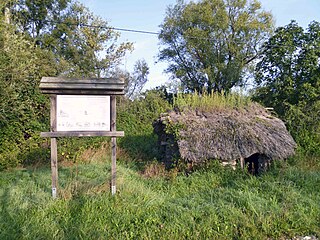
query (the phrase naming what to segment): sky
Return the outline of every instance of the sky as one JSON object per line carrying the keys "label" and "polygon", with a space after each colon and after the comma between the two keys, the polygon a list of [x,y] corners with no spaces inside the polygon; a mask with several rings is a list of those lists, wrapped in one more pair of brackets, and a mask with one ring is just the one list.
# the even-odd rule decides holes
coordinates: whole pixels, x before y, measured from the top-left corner
{"label": "sky", "polygon": [[[110,26],[117,28],[121,28],[154,32],[160,32],[159,25],[163,22],[167,7],[176,3],[176,0],[80,0],[80,2],[90,9],[94,14],[99,16],[108,22]],[[163,72],[167,65],[166,62],[157,62],[157,55],[159,52],[159,43],[157,35],[143,34],[127,32],[121,31],[121,36],[118,42],[128,41],[134,43],[134,51],[130,54],[129,52],[124,59],[122,68],[132,73],[134,64],[138,59],[145,59],[150,69],[149,80],[145,88],[148,89],[165,84],[169,80],[169,76]],[[260,0],[263,9],[271,12],[275,19],[276,27],[288,25],[291,20],[296,20],[300,26],[306,28],[311,21],[315,20],[320,22],[320,0]]]}

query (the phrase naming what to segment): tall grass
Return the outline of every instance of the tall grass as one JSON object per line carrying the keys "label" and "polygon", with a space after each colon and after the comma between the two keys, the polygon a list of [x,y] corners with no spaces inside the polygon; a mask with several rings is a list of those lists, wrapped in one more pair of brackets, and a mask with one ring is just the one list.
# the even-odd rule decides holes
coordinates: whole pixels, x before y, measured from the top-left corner
{"label": "tall grass", "polygon": [[234,171],[216,164],[206,169],[199,170],[188,176],[181,174],[171,178],[160,177],[146,178],[123,160],[119,159],[118,166],[117,194],[114,198],[109,193],[110,159],[106,161],[95,161],[89,164],[60,168],[60,198],[54,201],[50,195],[50,172],[49,167],[37,169],[23,169],[2,173],[0,177],[0,239],[289,239],[295,236],[309,235],[320,236],[320,196],[317,188],[320,184],[320,173],[313,171],[303,171],[294,166],[287,165],[275,168],[270,172],[260,177],[253,177],[241,171]]}
{"label": "tall grass", "polygon": [[207,111],[219,109],[240,109],[250,105],[251,101],[250,98],[240,93],[226,93],[222,91],[221,93],[212,92],[210,93],[205,92],[201,94],[196,92],[192,94],[178,93],[176,97],[175,96],[173,102],[174,107],[181,109],[189,108],[194,109],[199,109]]}

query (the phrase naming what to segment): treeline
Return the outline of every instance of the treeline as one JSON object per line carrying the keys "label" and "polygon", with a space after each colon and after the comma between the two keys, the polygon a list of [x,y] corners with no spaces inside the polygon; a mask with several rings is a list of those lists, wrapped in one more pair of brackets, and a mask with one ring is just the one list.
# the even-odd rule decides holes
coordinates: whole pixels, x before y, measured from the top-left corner
{"label": "treeline", "polygon": [[[248,83],[256,85],[250,93],[254,99],[269,107],[273,107],[279,116],[284,120],[303,151],[312,154],[320,154],[320,24],[312,21],[306,31],[293,21],[286,26],[274,30],[272,13],[264,11],[258,1],[222,0],[217,1],[207,0],[187,4],[180,0],[174,5],[169,7],[161,27],[159,38],[161,46],[158,59],[169,63],[167,72],[171,74],[174,88],[184,92],[230,92],[236,87],[245,87]],[[125,54],[133,50],[133,44],[128,42],[118,43],[119,33],[113,30],[106,21],[96,16],[84,6],[72,0],[5,0],[0,3],[1,14],[0,19],[0,169],[17,166],[18,164],[36,159],[40,160],[48,157],[47,140],[40,139],[39,132],[48,130],[48,99],[39,92],[38,86],[41,76],[91,77],[123,77],[127,83],[127,97],[136,100],[125,104],[122,111],[135,108],[132,104],[156,107],[149,101],[157,96],[170,102],[173,98],[164,87],[151,91],[144,98],[136,99],[147,79],[149,69],[145,60],[137,61],[133,74],[120,69],[120,63]],[[129,128],[132,124],[121,123]]]}

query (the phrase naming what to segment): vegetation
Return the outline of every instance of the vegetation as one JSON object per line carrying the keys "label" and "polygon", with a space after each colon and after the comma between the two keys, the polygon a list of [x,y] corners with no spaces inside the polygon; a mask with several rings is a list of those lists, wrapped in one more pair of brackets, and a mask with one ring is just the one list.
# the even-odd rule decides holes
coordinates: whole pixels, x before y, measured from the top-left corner
{"label": "vegetation", "polygon": [[[138,162],[129,161],[123,153],[118,160],[118,194],[114,197],[110,196],[109,187],[110,159],[106,160],[106,150],[101,149],[102,154],[91,155],[90,163],[71,166],[61,166],[59,170],[60,199],[53,201],[50,194],[50,172],[49,163],[42,167],[3,172],[0,177],[0,235],[1,239],[82,239],[105,239],[179,239],[183,238],[194,239],[215,239],[219,238],[230,239],[278,239],[309,235],[319,236],[320,196],[316,190],[320,183],[319,161],[300,156],[281,166],[274,166],[273,170],[259,177],[253,177],[241,171],[234,171],[214,163],[206,169],[198,170],[188,176],[172,172],[148,178],[136,171]],[[153,172],[161,172],[161,165],[153,163]]]}
{"label": "vegetation", "polygon": [[303,149],[309,153],[320,155],[320,64],[319,60],[320,52],[320,23],[316,22],[311,23],[306,31],[295,22],[293,21],[286,26],[278,28],[273,36],[265,43],[260,61],[258,62],[256,72],[256,80],[258,87],[255,93],[255,99],[258,100],[268,107],[273,107],[280,117],[286,120],[288,126],[292,134]]}
{"label": "vegetation", "polygon": [[[102,77],[107,75],[109,71],[118,66],[122,58],[126,52],[132,50],[132,43],[125,42],[119,44],[118,41],[120,34],[112,29],[107,22],[96,16],[84,6],[72,0],[49,0],[45,1],[23,0],[11,1],[12,3],[7,4],[11,11],[10,17],[13,24],[17,25],[17,30],[23,33],[32,40],[38,48],[45,49],[51,53],[56,63],[57,70],[56,75],[61,74],[69,76],[82,77]],[[104,52],[109,54],[102,54]]]}
{"label": "vegetation", "polygon": [[[132,49],[132,43],[117,43],[120,34],[109,28],[106,22],[95,16],[85,7],[72,1],[64,0],[33,1],[25,0],[15,1],[5,0],[0,3],[1,13],[7,13],[0,15],[0,170],[16,166],[21,163],[45,161],[48,157],[47,140],[39,138],[39,132],[47,130],[49,118],[48,98],[41,94],[38,87],[41,77],[45,76],[104,77],[117,66],[126,52]],[[64,149],[65,154],[62,158],[66,156],[72,160],[75,152],[83,147],[65,142],[63,145],[74,146],[74,151],[68,150],[68,146]],[[106,56],[100,57],[103,51],[109,52]],[[97,26],[91,29],[88,25]],[[82,18],[78,19],[79,14]]]}
{"label": "vegetation", "polygon": [[216,92],[207,93],[205,90],[201,95],[196,92],[192,94],[187,94],[179,93],[174,97],[173,102],[173,106],[182,110],[185,108],[194,109],[199,109],[205,111],[213,111],[219,109],[224,109],[228,108],[233,109],[241,109],[251,104],[250,98],[239,93],[226,93],[223,91],[220,93]]}
{"label": "vegetation", "polygon": [[[156,162],[157,152],[154,147],[157,140],[153,132],[151,121],[169,107],[163,96],[154,91],[149,91],[143,99],[132,101],[118,100],[118,129],[126,131],[126,136],[119,140],[119,151],[117,171],[117,196],[111,197],[109,190],[110,168],[110,146],[108,142],[104,144],[99,143],[88,148],[80,150],[75,157],[59,162],[59,199],[54,201],[51,197],[51,180],[49,163],[44,163],[14,170],[1,172],[0,181],[0,239],[33,239],[37,238],[58,239],[103,238],[113,239],[184,238],[196,239],[217,238],[255,239],[280,238],[289,238],[302,235],[312,235],[319,236],[320,196],[315,190],[320,183],[320,170],[319,159],[300,156],[280,165],[275,165],[271,171],[259,177],[254,177],[239,170],[235,171],[221,166],[215,162],[202,167],[187,175],[174,169],[166,172],[162,164]],[[78,145],[74,145],[69,148],[75,150]]]}
{"label": "vegetation", "polygon": [[164,112],[171,108],[167,101],[164,100],[164,96],[159,92],[151,90],[145,93],[142,99],[136,99],[133,101],[123,100],[119,103],[117,119],[118,117],[117,129],[124,130],[126,135],[124,138],[119,139],[119,145],[128,152],[133,159],[140,161],[144,164],[157,158],[158,153],[156,144],[157,140],[157,136],[153,132],[152,122],[163,112]]}
{"label": "vegetation", "polygon": [[47,109],[46,99],[39,92],[37,79],[43,74],[52,74],[51,69],[45,68],[45,61],[38,61],[45,53],[34,47],[33,42],[27,39],[25,35],[15,32],[15,28],[11,25],[5,24],[3,15],[1,15],[0,20],[0,110],[0,170],[9,167],[15,167],[21,160],[21,156],[26,154],[30,148],[34,148],[37,145],[43,143],[37,136],[36,132],[45,127],[48,121],[48,112],[42,110]]}
{"label": "vegetation", "polygon": [[244,239],[253,238],[260,239],[290,237],[301,235],[320,235],[319,224],[320,209],[318,204],[320,197],[316,189],[320,182],[320,171],[319,159],[299,156],[281,165],[275,165],[271,171],[259,177],[254,177],[242,171],[225,168],[214,162],[187,175],[174,169],[170,171],[165,171],[163,165],[154,161],[157,156],[154,147],[157,140],[154,136],[150,120],[156,117],[169,106],[155,91],[150,91],[143,99],[132,101],[119,101],[118,129],[126,131],[126,137],[119,140],[118,177],[117,184],[118,192],[116,197],[110,196],[109,188],[110,170],[110,146],[107,142],[105,145],[98,144],[80,152],[72,161],[60,161],[59,176],[60,198],[55,201],[51,199],[51,183],[49,163],[15,170],[2,172],[0,179],[0,219],[1,239],[31,239],[38,238],[61,239],[96,238],[124,239],[139,238],[191,238],[231,238]]}
{"label": "vegetation", "polygon": [[199,92],[206,88],[208,92],[215,91],[220,92],[223,90],[226,92],[230,91],[233,86],[238,86],[244,83],[247,71],[258,56],[258,50],[263,41],[267,40],[272,30],[273,21],[270,13],[262,10],[261,5],[258,1],[244,0],[205,0],[187,3],[181,0],[177,4],[168,8],[159,37],[161,44],[164,46],[159,55],[159,59],[170,63],[167,72],[172,73],[174,79],[180,79],[184,90],[192,92],[196,90]]}

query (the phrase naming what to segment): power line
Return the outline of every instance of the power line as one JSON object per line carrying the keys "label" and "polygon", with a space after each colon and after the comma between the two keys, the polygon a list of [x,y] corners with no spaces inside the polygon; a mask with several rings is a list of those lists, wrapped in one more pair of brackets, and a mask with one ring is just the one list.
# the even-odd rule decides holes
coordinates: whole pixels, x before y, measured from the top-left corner
{"label": "power line", "polygon": [[[95,28],[106,29],[110,29],[118,31],[130,32],[143,34],[158,35],[160,34],[157,32],[142,30],[131,29],[125,28],[119,28],[115,27],[98,25],[94,25],[82,23],[70,23],[58,21],[46,20],[42,20],[42,22],[56,24],[63,24],[69,26],[75,26],[84,27]],[[41,21],[38,19],[30,19],[28,20],[35,21]]]}
{"label": "power line", "polygon": [[[46,20],[33,19],[29,19],[27,20],[36,21],[41,21],[46,23],[59,24],[63,24],[69,26],[87,27],[91,28],[108,29],[119,31],[137,33],[141,34],[158,35],[156,36],[160,35],[160,32],[156,32],[143,30],[130,29],[126,28],[120,28],[108,26],[96,25],[87,24],[78,22],[79,23],[70,23],[58,21]],[[202,40],[207,40],[211,41],[215,40],[214,38],[206,37],[202,37],[188,36],[187,38],[191,39]],[[239,44],[245,42],[238,42]],[[24,15],[25,19],[28,19],[25,17]]]}
{"label": "power line", "polygon": [[[118,31],[129,32],[142,34],[157,35],[157,36],[161,34],[158,32],[142,30],[131,29],[125,28],[119,28],[115,27],[98,25],[94,25],[82,23],[80,21],[77,23],[70,23],[58,21],[48,20],[33,19],[29,19],[25,16],[23,14],[23,17],[27,20],[34,21],[32,22],[41,21],[46,23],[59,24],[63,24],[69,26],[87,27],[92,28],[106,29],[110,29]],[[206,37],[202,37],[188,36],[188,38],[193,39],[203,40],[207,40],[211,41],[215,39],[214,38]],[[245,42],[240,42],[243,43]]]}
{"label": "power line", "polygon": [[[110,26],[94,25],[82,23],[80,21],[77,23],[70,23],[58,21],[48,20],[32,19],[28,19],[23,14],[23,16],[26,20],[37,21],[41,21],[46,23],[59,24],[63,24],[69,26],[75,26],[93,28],[107,29],[119,31],[135,33],[142,34],[156,35],[160,35],[160,33],[158,32],[142,30],[124,28],[112,27]],[[214,38],[206,37],[202,37],[188,36],[186,37],[190,39],[203,40],[207,40],[211,41],[215,40]],[[280,45],[268,44],[268,46],[273,47],[293,47],[290,45],[284,44]],[[246,43],[244,42],[236,41],[239,44]],[[261,44],[265,44],[266,42],[265,43],[261,43]]]}
{"label": "power line", "polygon": [[121,28],[109,27],[112,29],[119,31],[131,32],[136,33],[146,34],[155,35],[159,35],[159,33],[155,32],[140,30],[129,29]]}

